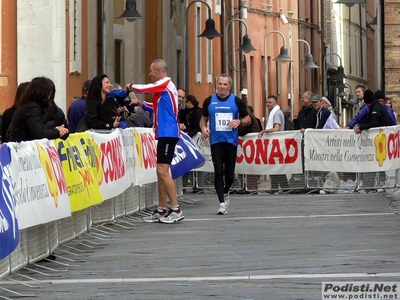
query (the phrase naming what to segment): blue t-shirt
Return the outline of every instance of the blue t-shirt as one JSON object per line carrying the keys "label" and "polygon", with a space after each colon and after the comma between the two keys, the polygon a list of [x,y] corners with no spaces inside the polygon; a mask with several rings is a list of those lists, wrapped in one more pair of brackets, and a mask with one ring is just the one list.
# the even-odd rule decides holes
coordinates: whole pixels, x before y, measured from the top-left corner
{"label": "blue t-shirt", "polygon": [[229,98],[224,101],[220,101],[216,95],[217,94],[213,94],[209,105],[208,110],[210,118],[210,141],[211,145],[217,143],[222,142],[226,142],[238,146],[238,132],[237,128],[234,129],[229,127],[229,121],[239,118],[239,109],[236,103],[234,94],[230,94]]}

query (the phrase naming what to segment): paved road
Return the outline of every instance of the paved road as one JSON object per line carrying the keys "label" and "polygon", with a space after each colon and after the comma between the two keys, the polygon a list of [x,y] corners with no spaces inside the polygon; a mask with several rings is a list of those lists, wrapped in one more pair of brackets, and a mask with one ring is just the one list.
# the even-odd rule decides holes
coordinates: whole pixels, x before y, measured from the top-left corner
{"label": "paved road", "polygon": [[[113,224],[94,228],[92,233],[60,247],[55,253],[57,257],[56,262],[43,262],[17,273],[37,279],[28,283],[33,287],[16,284],[6,279],[0,282],[0,286],[27,295],[35,296],[39,299],[94,299],[98,300],[157,299],[321,299],[321,281],[400,281],[400,217],[392,211],[384,194],[296,195],[232,195],[228,215],[222,216],[215,215],[218,205],[214,193],[196,195],[189,194],[184,206],[185,220],[178,224],[144,224],[133,218],[124,218]],[[29,281],[26,277],[11,275],[10,279]],[[0,295],[11,297],[11,293],[0,290]]]}

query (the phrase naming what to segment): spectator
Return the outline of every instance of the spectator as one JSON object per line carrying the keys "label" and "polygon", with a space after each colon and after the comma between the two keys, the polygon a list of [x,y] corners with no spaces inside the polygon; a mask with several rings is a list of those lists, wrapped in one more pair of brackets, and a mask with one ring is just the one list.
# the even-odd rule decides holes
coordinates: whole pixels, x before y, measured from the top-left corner
{"label": "spectator", "polygon": [[9,141],[9,137],[7,135],[7,131],[11,123],[16,109],[19,103],[20,103],[21,97],[23,93],[26,89],[29,84],[29,82],[24,82],[19,84],[16,93],[13,105],[9,108],[5,110],[2,116],[2,136],[1,134],[2,143],[5,143]]}
{"label": "spectator", "polygon": [[349,122],[347,128],[351,129],[355,128],[353,127],[358,124],[368,115],[369,111],[369,106],[365,105],[364,98],[364,96],[365,86],[361,85],[357,85],[355,89],[355,91],[359,105],[359,110],[356,114],[354,118]]}
{"label": "spectator", "polygon": [[[364,94],[364,99],[365,105],[369,107],[369,113],[360,124],[354,127],[354,133],[359,134],[364,130],[368,130],[368,129],[376,127],[391,126],[392,121],[386,108],[379,103],[375,98],[374,93],[370,90],[366,90]],[[363,180],[363,187],[373,187],[375,184],[375,172],[364,173]],[[356,192],[359,191],[356,187]]]}
{"label": "spectator", "polygon": [[316,116],[317,116],[316,126],[315,129],[340,129],[340,127],[337,123],[333,117],[333,116],[329,110],[323,106],[323,102],[325,102],[320,95],[316,94],[312,97],[312,102],[314,107],[317,112]]}
{"label": "spectator", "polygon": [[43,121],[43,117],[49,106],[49,100],[52,96],[52,90],[48,83],[47,78],[43,77],[36,77],[30,82],[22,96],[20,101],[17,105],[15,113],[9,128],[11,142],[19,142],[45,138],[50,139],[55,139],[68,134],[69,130],[62,125],[51,128],[46,128]]}
{"label": "spectator", "polygon": [[[200,122],[202,115],[202,110],[199,106],[199,103],[194,95],[188,95],[186,99],[186,105],[185,105],[187,113],[186,118],[186,122],[187,126],[185,130],[189,136],[193,138],[197,133],[201,132]],[[193,185],[192,193],[199,193],[203,190],[198,188],[198,185],[204,185],[204,172],[197,172],[198,177],[197,178],[197,182],[195,182],[194,174],[193,170],[183,176],[183,180]]]}
{"label": "spectator", "polygon": [[[66,119],[65,115],[61,108],[58,107],[55,102],[54,99],[56,91],[55,85],[53,81],[48,78],[45,78],[51,92],[49,99],[49,105],[47,109],[46,109],[43,117],[43,121],[45,128],[52,128],[63,125],[64,127],[69,129],[67,120]],[[69,133],[68,133],[61,138],[65,139],[68,137]]]}
{"label": "spectator", "polygon": [[182,88],[179,88],[177,89],[178,93],[178,119],[180,123],[180,129],[184,131],[186,131],[188,126],[186,117],[189,112],[185,104],[186,104],[186,90]]}
{"label": "spectator", "polygon": [[374,95],[375,99],[376,100],[382,105],[386,108],[392,121],[392,125],[396,125],[397,123],[396,116],[393,110],[390,106],[387,106],[385,102],[386,100],[386,98],[384,92],[381,90],[377,90]]}
{"label": "spectator", "polygon": [[393,98],[389,97],[386,97],[386,106],[388,106],[392,109],[395,116],[396,123],[397,125],[397,114],[394,112],[393,107]]}
{"label": "spectator", "polygon": [[332,115],[333,119],[337,122],[337,117],[332,107],[331,102],[327,97],[321,97],[322,105],[329,110]]}
{"label": "spectator", "polygon": [[313,106],[311,101],[313,94],[311,91],[306,91],[303,95],[302,100],[304,105],[300,112],[299,112],[296,124],[296,129],[300,130],[303,134],[306,128],[315,128],[316,122],[316,111]]}
{"label": "spectator", "polygon": [[[278,104],[277,96],[273,95],[269,95],[267,99],[266,105],[268,109],[269,113],[267,123],[265,129],[259,132],[259,138],[265,133],[271,133],[275,132],[284,131],[285,125],[285,119],[283,113]],[[271,181],[271,192],[275,191],[279,192],[279,185],[283,189],[289,189],[289,186],[286,174],[280,174],[278,175],[270,175]]]}
{"label": "spectator", "polygon": [[[159,204],[152,215],[143,218],[143,222],[153,222],[172,223],[180,221],[184,219],[183,212],[179,206],[176,190],[175,183],[170,173],[170,167],[173,157],[175,148],[180,136],[180,132],[178,120],[178,92],[167,71],[167,65],[162,59],[157,59],[152,61],[149,75],[154,83],[147,84],[127,84],[126,91],[132,91],[136,93],[153,93],[152,103],[146,102],[140,102],[137,100],[132,100],[132,104],[138,104],[145,110],[154,111],[154,121],[155,137],[158,141],[157,146],[157,170],[158,186]],[[167,212],[167,197],[169,198],[171,206]]]}
{"label": "spectator", "polygon": [[285,108],[281,110],[284,115],[284,131],[294,130],[295,128],[294,122],[290,119],[291,117],[291,111],[289,108]]}
{"label": "spectator", "polygon": [[199,132],[201,132],[200,123],[200,122],[202,115],[202,110],[199,106],[199,102],[197,101],[196,97],[192,95],[188,95],[186,101],[186,107],[188,111],[188,112],[186,116],[186,123],[187,125],[186,130],[187,134],[191,137],[193,137]]}
{"label": "spectator", "polygon": [[81,97],[71,104],[71,105],[68,111],[68,117],[69,127],[70,133],[74,133],[80,120],[83,116],[86,110],[87,98],[88,91],[91,83],[91,79],[87,79],[82,86]]}
{"label": "spectator", "polygon": [[[217,92],[209,97],[205,99],[203,106],[203,115],[200,124],[203,139],[210,138],[211,154],[214,167],[214,185],[218,197],[219,203],[218,215],[223,215],[228,212],[227,208],[229,203],[229,190],[234,181],[236,158],[238,142],[238,126],[246,126],[251,123],[251,119],[247,112],[245,102],[230,92],[232,85],[232,80],[230,76],[223,73],[217,77]],[[210,120],[209,127],[206,125]]]}
{"label": "spectator", "polygon": [[119,127],[121,117],[120,116],[123,110],[115,100],[113,99],[107,101],[107,96],[111,91],[112,85],[107,75],[105,74],[101,74],[93,78],[88,92],[86,113],[84,116],[86,123],[89,128],[96,129],[111,129]]}

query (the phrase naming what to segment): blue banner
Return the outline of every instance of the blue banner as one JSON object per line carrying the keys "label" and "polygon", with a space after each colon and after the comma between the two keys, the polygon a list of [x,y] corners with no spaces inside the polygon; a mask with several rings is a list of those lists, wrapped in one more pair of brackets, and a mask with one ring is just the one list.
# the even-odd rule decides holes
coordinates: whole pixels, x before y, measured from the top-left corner
{"label": "blue banner", "polygon": [[185,133],[181,131],[181,137],[178,142],[175,148],[174,158],[171,164],[171,174],[174,180],[175,179],[187,173],[193,169],[198,168],[204,165],[205,159],[200,152],[195,142]]}
{"label": "blue banner", "polygon": [[17,200],[14,193],[12,177],[13,179],[13,172],[11,168],[11,150],[5,143],[0,146],[0,163],[2,172],[0,172],[1,191],[0,196],[0,260],[11,254],[17,246],[19,242],[19,231],[17,217]]}

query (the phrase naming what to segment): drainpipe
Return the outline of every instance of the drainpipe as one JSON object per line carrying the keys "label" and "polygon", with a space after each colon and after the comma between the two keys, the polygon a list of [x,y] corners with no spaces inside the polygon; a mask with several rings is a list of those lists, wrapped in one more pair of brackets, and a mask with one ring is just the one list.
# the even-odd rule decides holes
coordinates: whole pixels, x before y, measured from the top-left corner
{"label": "drainpipe", "polygon": [[384,56],[384,51],[382,51],[382,45],[384,45],[384,28],[383,24],[384,16],[383,11],[384,9],[380,0],[377,7],[376,17],[377,19],[377,45],[376,50],[378,54],[377,56],[376,54],[377,60],[377,65],[376,72],[377,80],[376,85],[377,83],[377,89],[384,90],[385,90],[383,77],[384,74],[383,74],[385,66],[383,65],[385,54]]}
{"label": "drainpipe", "polygon": [[[237,88],[236,79],[237,81],[236,70],[235,51],[235,26],[231,26],[232,34],[232,45],[231,49],[233,50],[232,53],[232,65],[233,73],[232,71],[233,89],[233,93],[236,94],[237,94]],[[233,12],[234,14],[234,0],[231,0],[230,9],[231,14],[230,19],[233,19],[234,17]],[[227,62],[227,63],[229,67],[229,58]]]}

